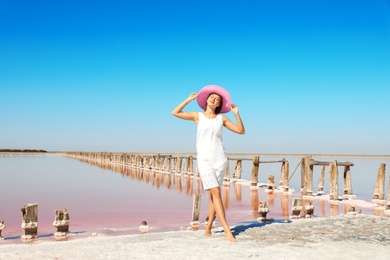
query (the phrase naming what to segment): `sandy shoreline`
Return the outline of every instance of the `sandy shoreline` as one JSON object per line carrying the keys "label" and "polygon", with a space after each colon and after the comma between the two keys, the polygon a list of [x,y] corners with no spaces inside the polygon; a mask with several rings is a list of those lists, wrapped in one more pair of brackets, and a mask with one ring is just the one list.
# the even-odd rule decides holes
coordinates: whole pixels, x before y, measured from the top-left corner
{"label": "sandy shoreline", "polygon": [[387,259],[390,253],[390,218],[367,215],[356,215],[294,220],[283,223],[274,222],[243,225],[232,228],[238,242],[232,243],[226,241],[223,231],[219,228],[215,229],[212,237],[205,237],[203,228],[197,231],[185,230],[181,231],[114,236],[100,235],[66,241],[37,241],[33,243],[17,244],[8,244],[4,240],[0,245],[0,252],[1,258],[8,259],[143,259],[171,259],[175,258],[188,259],[200,259],[205,257],[213,259],[242,259],[246,258],[263,259],[275,258],[288,259],[364,259],[368,258]]}

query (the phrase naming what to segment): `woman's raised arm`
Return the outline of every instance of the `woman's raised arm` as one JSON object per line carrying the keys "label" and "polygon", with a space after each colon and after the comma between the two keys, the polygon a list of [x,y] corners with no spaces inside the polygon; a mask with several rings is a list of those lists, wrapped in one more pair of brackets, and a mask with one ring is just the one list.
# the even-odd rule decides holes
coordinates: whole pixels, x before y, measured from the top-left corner
{"label": "woman's raised arm", "polygon": [[185,120],[192,120],[196,122],[198,118],[198,113],[196,112],[184,112],[182,111],[186,105],[187,105],[192,101],[197,98],[198,94],[197,94],[194,92],[190,94],[188,98],[187,98],[182,102],[174,109],[173,108],[172,115]]}

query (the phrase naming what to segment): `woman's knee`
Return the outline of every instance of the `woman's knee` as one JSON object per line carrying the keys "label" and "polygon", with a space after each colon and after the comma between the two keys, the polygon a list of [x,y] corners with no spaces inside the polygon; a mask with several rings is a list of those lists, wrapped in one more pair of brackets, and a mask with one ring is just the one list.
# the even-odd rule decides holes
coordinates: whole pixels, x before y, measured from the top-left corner
{"label": "woman's knee", "polygon": [[210,194],[212,198],[220,198],[221,196],[221,191],[220,187],[215,187],[210,189]]}

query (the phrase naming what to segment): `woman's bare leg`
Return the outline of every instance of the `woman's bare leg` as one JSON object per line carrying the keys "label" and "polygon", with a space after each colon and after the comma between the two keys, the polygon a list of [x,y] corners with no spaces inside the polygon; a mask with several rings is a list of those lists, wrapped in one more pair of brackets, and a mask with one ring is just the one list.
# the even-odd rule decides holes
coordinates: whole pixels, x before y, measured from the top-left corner
{"label": "woman's bare leg", "polygon": [[213,203],[212,195],[210,191],[209,192],[209,202],[208,217],[208,221],[205,232],[205,236],[211,236],[211,231],[213,224],[213,223],[215,219],[215,214],[216,214]]}
{"label": "woman's bare leg", "polygon": [[[210,189],[210,201],[211,201],[214,208],[214,210],[222,224],[227,240],[231,242],[236,242],[236,240],[232,233],[228,224],[227,223],[225,212],[221,197],[221,191],[220,187],[215,187]],[[211,220],[210,211],[210,207],[209,210],[209,221]],[[211,223],[212,226],[212,222],[208,222]],[[215,215],[214,218],[212,219],[215,219]]]}

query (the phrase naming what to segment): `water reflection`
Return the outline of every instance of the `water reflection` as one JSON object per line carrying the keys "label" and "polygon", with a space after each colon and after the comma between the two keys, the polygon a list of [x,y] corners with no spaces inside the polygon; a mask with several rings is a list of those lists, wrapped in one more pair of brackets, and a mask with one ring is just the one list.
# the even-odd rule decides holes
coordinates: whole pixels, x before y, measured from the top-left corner
{"label": "water reflection", "polygon": [[331,202],[330,205],[330,216],[335,216],[339,215],[339,203],[335,202]]}
{"label": "water reflection", "polygon": [[241,201],[242,199],[242,185],[238,183],[233,183],[234,190],[235,192],[235,196],[237,201]]}
{"label": "water reflection", "polygon": [[[187,174],[180,172],[166,172],[158,170],[146,168],[132,167],[109,163],[99,163],[81,159],[78,160],[89,163],[90,165],[97,166],[103,169],[119,173],[123,176],[139,181],[143,181],[146,183],[150,183],[158,189],[161,187],[168,189],[176,189],[177,192],[182,193],[190,197],[196,194],[204,193],[201,182],[200,177],[194,177],[193,174]],[[301,217],[305,217],[306,213],[305,206],[314,205],[316,216],[327,217],[327,207],[328,207],[330,216],[340,215],[340,206],[338,201],[331,202],[322,199],[313,201],[313,197],[304,196],[302,199],[302,206]],[[289,208],[293,197],[291,192],[274,192],[274,190],[265,189],[266,202],[270,208],[279,208],[275,203],[276,198],[280,200],[281,217],[285,220],[290,219],[290,213]],[[243,187],[241,183],[233,182],[224,182],[222,189],[223,202],[226,210],[229,210],[231,204],[230,193],[233,192],[236,204],[243,201]],[[259,188],[255,187],[249,187],[251,209],[253,218],[258,218],[259,200]],[[344,205],[343,214],[347,214],[350,208],[348,204]],[[378,209],[373,212],[378,215],[383,213]]]}
{"label": "water reflection", "polygon": [[283,193],[282,196],[281,201],[282,215],[284,220],[288,220],[290,218],[289,215],[289,207],[290,197],[288,193]]}
{"label": "water reflection", "polygon": [[223,203],[225,207],[225,209],[229,209],[230,199],[230,184],[224,184],[222,187],[222,195]]}
{"label": "water reflection", "polygon": [[267,191],[266,194],[267,199],[268,203],[269,206],[273,207],[275,204],[275,196],[273,191],[271,192]]}
{"label": "water reflection", "polygon": [[250,191],[251,200],[252,212],[254,218],[257,219],[259,216],[258,212],[259,208],[259,193],[257,188],[251,188]]}

